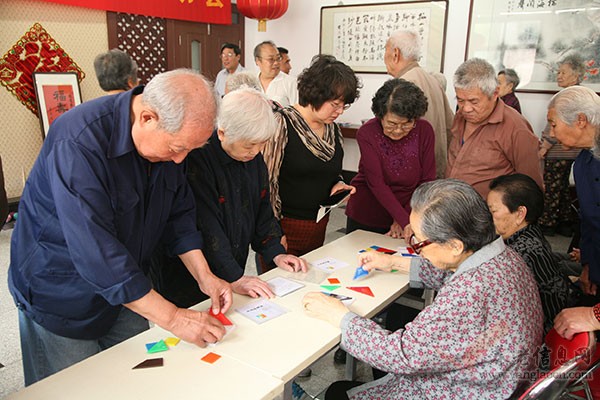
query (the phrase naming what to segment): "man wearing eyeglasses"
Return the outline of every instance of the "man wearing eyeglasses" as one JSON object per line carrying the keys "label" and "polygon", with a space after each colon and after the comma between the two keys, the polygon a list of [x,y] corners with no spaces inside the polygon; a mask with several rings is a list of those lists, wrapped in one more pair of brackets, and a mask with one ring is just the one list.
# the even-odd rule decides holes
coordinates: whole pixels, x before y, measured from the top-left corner
{"label": "man wearing eyeglasses", "polygon": [[223,68],[217,75],[215,82],[215,90],[219,97],[223,97],[225,94],[225,84],[227,79],[230,75],[246,70],[240,63],[241,51],[238,45],[230,43],[224,43],[221,48],[221,52],[220,57],[222,62]]}
{"label": "man wearing eyeglasses", "polygon": [[282,72],[281,71],[281,56],[275,44],[271,41],[264,41],[256,46],[254,50],[254,56],[256,64],[259,69],[258,76],[263,91],[267,97],[284,107],[296,104],[298,101],[298,95],[296,79]]}

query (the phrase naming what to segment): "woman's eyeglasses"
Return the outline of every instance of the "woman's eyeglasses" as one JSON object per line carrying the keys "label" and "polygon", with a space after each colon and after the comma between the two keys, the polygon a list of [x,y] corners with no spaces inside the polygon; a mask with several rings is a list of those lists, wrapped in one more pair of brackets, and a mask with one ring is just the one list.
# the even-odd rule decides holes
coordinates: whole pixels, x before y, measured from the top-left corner
{"label": "woman's eyeglasses", "polygon": [[420,242],[416,242],[418,241],[413,233],[410,237],[409,241],[409,245],[416,254],[418,255],[421,253],[421,249],[433,243],[429,240],[427,239]]}
{"label": "woman's eyeglasses", "polygon": [[343,110],[345,111],[349,109],[351,105],[352,104],[341,104],[331,101],[329,103],[334,110],[335,111]]}

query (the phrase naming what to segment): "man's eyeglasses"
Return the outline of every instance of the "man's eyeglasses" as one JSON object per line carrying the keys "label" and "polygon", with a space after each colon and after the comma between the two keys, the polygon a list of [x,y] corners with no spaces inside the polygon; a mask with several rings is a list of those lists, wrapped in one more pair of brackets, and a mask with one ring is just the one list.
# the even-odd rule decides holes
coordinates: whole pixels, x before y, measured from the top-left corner
{"label": "man's eyeglasses", "polygon": [[274,57],[265,58],[261,57],[257,57],[259,58],[269,63],[269,64],[273,64],[277,62],[281,62],[282,58],[279,54],[278,56]]}
{"label": "man's eyeglasses", "polygon": [[410,237],[409,241],[409,245],[416,254],[418,255],[421,253],[421,249],[433,243],[429,240],[427,239],[420,242],[416,242],[418,241],[413,233]]}
{"label": "man's eyeglasses", "polygon": [[351,105],[352,104],[341,104],[333,102],[328,102],[335,111],[343,110],[345,111],[349,109]]}
{"label": "man's eyeglasses", "polygon": [[236,54],[234,53],[222,53],[220,57],[223,58],[232,58],[236,56]]}

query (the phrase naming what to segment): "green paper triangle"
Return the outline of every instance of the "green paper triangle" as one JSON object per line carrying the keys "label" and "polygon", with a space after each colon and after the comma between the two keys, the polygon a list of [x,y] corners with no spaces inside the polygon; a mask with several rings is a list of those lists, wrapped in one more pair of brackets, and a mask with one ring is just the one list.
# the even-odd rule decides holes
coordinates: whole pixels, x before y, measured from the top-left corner
{"label": "green paper triangle", "polygon": [[341,285],[321,285],[321,289],[322,288],[328,291],[333,291],[341,287]]}
{"label": "green paper triangle", "polygon": [[148,350],[148,353],[155,353],[159,352],[166,351],[169,349],[164,340],[161,340],[158,342]]}

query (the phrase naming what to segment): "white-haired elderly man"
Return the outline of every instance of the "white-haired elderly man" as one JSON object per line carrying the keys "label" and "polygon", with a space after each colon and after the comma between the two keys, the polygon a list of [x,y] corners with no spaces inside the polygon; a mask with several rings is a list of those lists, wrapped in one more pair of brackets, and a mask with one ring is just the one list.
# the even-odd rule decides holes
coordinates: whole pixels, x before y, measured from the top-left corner
{"label": "white-haired elderly man", "polygon": [[211,296],[213,312],[226,312],[232,303],[231,286],[211,273],[202,251],[203,239],[194,223],[195,203],[186,179],[183,161],[191,150],[203,146],[211,135],[217,108],[210,84],[199,74],[190,70],[174,70],[156,75],[145,87],[139,86],[130,91],[85,102],[54,121],[25,186],[19,206],[20,219],[12,234],[10,267],[8,273],[9,289],[19,310],[19,325],[25,381],[27,386],[39,380],[148,329],[148,320],[186,341],[202,346],[220,340],[225,333],[224,326],[207,313],[178,308],[155,292],[147,275],[147,264],[155,247],[161,243],[174,255],[178,255],[192,274],[194,283]]}
{"label": "white-haired elderly man", "polygon": [[395,32],[388,38],[385,49],[384,60],[388,74],[396,78],[401,78],[413,83],[423,91],[428,101],[428,109],[423,117],[432,125],[435,133],[435,150],[436,174],[439,179],[444,177],[447,161],[447,148],[453,116],[447,97],[439,81],[432,75],[419,66],[418,62],[421,57],[421,41],[419,36],[416,32],[409,30],[400,30]]}
{"label": "white-haired elderly man", "polygon": [[[268,172],[261,153],[265,145],[276,133],[276,124],[270,102],[262,93],[250,88],[243,88],[227,93],[222,100],[218,116],[218,128],[213,134],[207,145],[190,153],[188,160],[188,180],[193,191],[197,207],[197,224],[207,242],[203,250],[211,269],[215,275],[231,283],[235,293],[249,296],[270,298],[275,296],[267,283],[257,277],[244,274],[250,246],[264,258],[265,262],[289,271],[307,271],[307,265],[303,259],[287,254],[281,243],[282,232],[279,223],[274,216],[270,200]],[[206,298],[180,261],[176,258],[162,258],[159,270],[162,275],[157,286],[161,294],[182,307],[188,307]]]}
{"label": "white-haired elderly man", "polygon": [[486,199],[490,182],[498,176],[516,173],[521,173],[531,177],[543,189],[543,182],[540,159],[538,154],[539,140],[534,134],[530,125],[524,117],[515,110],[499,100],[499,90],[497,77],[493,67],[483,59],[473,58],[460,65],[454,76],[454,84],[458,107],[451,130],[452,138],[448,150],[448,164],[445,177],[464,180],[471,185]]}

